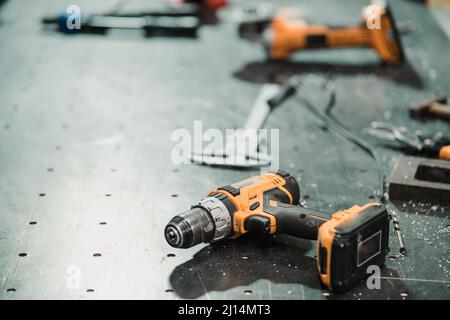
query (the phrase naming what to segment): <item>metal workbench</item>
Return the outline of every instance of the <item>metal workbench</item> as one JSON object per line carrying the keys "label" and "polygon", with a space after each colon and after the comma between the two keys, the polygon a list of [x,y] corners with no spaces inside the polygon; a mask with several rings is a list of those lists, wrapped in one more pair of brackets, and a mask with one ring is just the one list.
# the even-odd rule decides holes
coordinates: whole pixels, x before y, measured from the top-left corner
{"label": "metal workbench", "polygon": [[[0,213],[0,299],[97,299],[110,298],[165,299],[195,298],[204,299],[450,299],[450,210],[431,203],[412,202],[389,205],[398,212],[409,254],[405,257],[397,256],[398,243],[393,232],[390,240],[391,254],[382,273],[381,290],[369,290],[363,284],[342,295],[330,294],[320,287],[315,268],[315,245],[311,242],[285,237],[262,240],[249,237],[213,245],[177,251],[166,244],[162,230],[172,216],[187,209],[214,188],[258,174],[258,170],[241,171],[193,165],[173,165],[171,133],[178,128],[193,130],[194,120],[201,120],[206,128],[236,128],[242,125],[263,83],[271,82],[278,75],[300,74],[307,84],[309,78],[331,80],[338,93],[333,115],[354,132],[377,146],[389,176],[402,153],[382,146],[362,133],[372,120],[383,120],[414,129],[449,132],[449,124],[439,120],[422,123],[410,120],[406,110],[411,102],[443,92],[450,93],[450,43],[427,8],[417,1],[398,0],[391,3],[397,20],[413,20],[418,31],[402,36],[408,62],[400,68],[382,66],[373,52],[363,49],[306,52],[296,55],[291,63],[267,63],[264,52],[258,45],[240,40],[237,35],[237,27],[224,11],[221,24],[203,26],[198,39],[143,38],[139,33],[70,36],[43,30],[40,21],[43,16],[57,13],[74,1],[5,1],[0,9]],[[272,114],[266,127],[280,129],[280,166],[299,178],[306,205],[329,212],[372,201],[378,186],[377,169],[372,159],[346,141],[324,129],[322,124],[294,99]],[[356,0],[312,1],[286,1],[301,4],[310,20],[335,24],[357,24],[365,2]],[[111,5],[106,1],[77,0],[83,9],[95,11]],[[304,90],[303,97],[319,105],[323,100],[318,90]]]}

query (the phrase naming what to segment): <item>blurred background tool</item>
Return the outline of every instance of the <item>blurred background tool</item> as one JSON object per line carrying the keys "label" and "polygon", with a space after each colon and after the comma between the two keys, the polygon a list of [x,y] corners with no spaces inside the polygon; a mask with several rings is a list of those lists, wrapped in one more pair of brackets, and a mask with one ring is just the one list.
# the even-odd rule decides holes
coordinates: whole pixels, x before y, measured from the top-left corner
{"label": "blurred background tool", "polygon": [[236,133],[227,137],[226,142],[225,150],[215,150],[214,153],[206,153],[202,150],[198,151],[194,151],[191,155],[191,161],[198,164],[204,164],[218,167],[251,168],[266,166],[270,165],[271,161],[271,157],[266,147],[266,136],[259,134],[258,130],[263,128],[273,108],[268,104],[268,100],[279,90],[279,86],[274,84],[265,84],[262,88],[242,129],[237,129]]}
{"label": "blurred background tool", "polygon": [[410,109],[410,116],[416,119],[420,119],[432,117],[438,117],[443,119],[450,120],[450,107],[448,104],[448,99],[447,95],[446,95],[433,99],[424,101],[417,103]]}
{"label": "blurred background tool", "polygon": [[403,127],[401,128],[385,122],[372,122],[367,130],[370,135],[379,139],[390,141],[395,141],[405,145],[413,149],[422,150],[423,144],[420,140],[416,135],[409,132],[408,129]]}
{"label": "blurred background tool", "polygon": [[151,9],[140,12],[124,12],[118,13],[117,9],[103,14],[86,14],[81,11],[80,18],[80,28],[68,28],[68,21],[73,18],[69,12],[62,12],[59,16],[53,17],[46,17],[42,19],[43,25],[50,26],[57,30],[66,33],[85,33],[104,34],[111,29],[140,29],[144,30],[146,36],[165,36],[196,37],[197,31],[201,24],[199,16],[199,7],[195,4],[183,4],[177,5],[152,6]]}
{"label": "blurred background tool", "polygon": [[429,203],[445,205],[450,205],[450,161],[446,161],[415,157],[402,157],[397,164],[391,179],[389,187],[389,195],[391,200],[409,201],[413,200],[423,203]]}
{"label": "blurred background tool", "polygon": [[169,0],[170,3],[194,3],[199,5],[203,8],[207,10],[210,10],[214,11],[228,4],[229,0]]}
{"label": "blurred background tool", "polygon": [[308,25],[305,21],[292,19],[282,16],[278,16],[271,20],[249,21],[241,24],[239,31],[241,37],[253,41],[261,42],[267,50],[270,57],[277,60],[287,59],[293,53],[300,50],[322,48],[333,48],[366,47],[374,49],[382,61],[391,64],[399,64],[405,59],[398,31],[389,7],[382,1],[374,1],[372,5],[365,8],[363,12],[363,21],[359,26],[351,27],[336,27],[317,25]]}
{"label": "blurred background tool", "polygon": [[446,145],[448,146],[445,146],[440,149],[439,158],[443,160],[450,160],[450,145]]}
{"label": "blurred background tool", "polygon": [[427,136],[417,133],[411,133],[406,127],[398,127],[386,122],[372,122],[369,128],[367,128],[367,133],[378,139],[387,141],[400,143],[406,150],[404,151],[412,151],[422,155],[427,155],[433,157],[439,157],[444,160],[449,160],[450,158],[447,151],[450,144],[450,140],[448,138],[444,137],[442,133],[437,133],[432,136]]}

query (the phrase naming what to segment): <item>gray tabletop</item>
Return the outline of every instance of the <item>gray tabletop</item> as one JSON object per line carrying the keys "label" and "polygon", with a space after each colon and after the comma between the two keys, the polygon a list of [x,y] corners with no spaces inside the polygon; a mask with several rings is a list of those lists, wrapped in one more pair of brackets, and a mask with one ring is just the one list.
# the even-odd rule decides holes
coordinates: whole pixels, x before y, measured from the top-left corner
{"label": "gray tabletop", "polygon": [[[405,257],[397,256],[398,243],[393,232],[390,241],[391,254],[382,273],[381,290],[369,290],[362,284],[342,295],[330,294],[320,287],[316,272],[314,243],[286,237],[262,240],[249,236],[234,241],[182,250],[173,249],[164,241],[163,228],[172,216],[186,210],[214,188],[258,174],[258,170],[243,171],[192,165],[175,165],[171,160],[171,134],[177,127],[193,131],[194,120],[201,120],[206,128],[238,128],[242,125],[264,83],[273,81],[279,75],[298,74],[310,88],[301,92],[304,98],[320,106],[325,99],[314,83],[331,81],[336,90],[335,117],[354,132],[375,145],[382,157],[388,177],[402,153],[385,147],[362,133],[371,121],[382,120],[413,129],[449,132],[449,124],[439,120],[423,123],[410,120],[407,109],[411,102],[450,90],[449,41],[425,6],[415,1],[393,1],[393,11],[398,21],[413,20],[418,31],[402,36],[408,62],[400,68],[382,66],[371,49],[351,49],[306,52],[296,55],[290,63],[275,64],[266,62],[265,53],[259,46],[239,39],[231,8],[220,14],[222,23],[202,27],[198,39],[146,38],[135,32],[70,36],[43,30],[40,21],[43,16],[59,12],[74,1],[5,1],[0,9],[0,145],[0,299],[78,299],[123,298],[148,299],[395,299],[450,298],[450,246],[449,209],[430,202],[413,202],[390,204],[390,208],[398,212],[409,254]],[[294,174],[299,180],[306,205],[329,212],[372,201],[378,186],[377,169],[372,159],[348,142],[324,129],[322,124],[296,100],[291,100],[271,115],[266,127],[280,129],[280,167]],[[319,1],[296,1],[311,21],[342,25],[358,23],[363,2],[354,0]],[[111,6],[111,2],[78,0],[77,4],[91,12],[100,11]],[[127,5],[138,6],[136,0]]]}

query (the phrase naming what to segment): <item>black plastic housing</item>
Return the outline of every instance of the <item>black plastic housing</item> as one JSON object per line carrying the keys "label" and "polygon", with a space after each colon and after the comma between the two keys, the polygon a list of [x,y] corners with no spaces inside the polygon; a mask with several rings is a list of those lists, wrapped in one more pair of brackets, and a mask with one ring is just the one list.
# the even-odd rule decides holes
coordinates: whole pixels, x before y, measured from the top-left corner
{"label": "black plastic housing", "polygon": [[[332,248],[330,270],[330,280],[331,287],[334,292],[342,292],[347,290],[369,276],[366,269],[371,265],[376,265],[380,267],[384,265],[386,256],[389,250],[389,227],[390,217],[385,207],[382,206],[378,207],[371,207],[367,209],[364,215],[360,215],[357,219],[353,219],[336,226],[336,233],[332,244]],[[379,249],[375,255],[368,254],[364,247],[379,242]],[[320,257],[321,260],[327,257]]]}

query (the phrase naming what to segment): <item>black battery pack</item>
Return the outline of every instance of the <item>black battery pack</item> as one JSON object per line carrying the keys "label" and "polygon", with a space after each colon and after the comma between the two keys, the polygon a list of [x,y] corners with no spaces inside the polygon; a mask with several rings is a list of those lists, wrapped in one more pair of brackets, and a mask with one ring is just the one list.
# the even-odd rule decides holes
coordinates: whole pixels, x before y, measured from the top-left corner
{"label": "black battery pack", "polygon": [[[347,290],[355,285],[368,276],[367,268],[372,265],[383,266],[385,262],[385,258],[389,250],[389,227],[390,217],[386,208],[381,206],[370,206],[356,213],[351,210],[347,211],[339,212],[339,218],[334,218],[329,222],[334,225],[327,230],[326,234],[319,235],[318,248],[318,267],[321,278],[330,289],[335,292],[342,292]],[[325,245],[325,238],[332,236],[331,244]]]}

